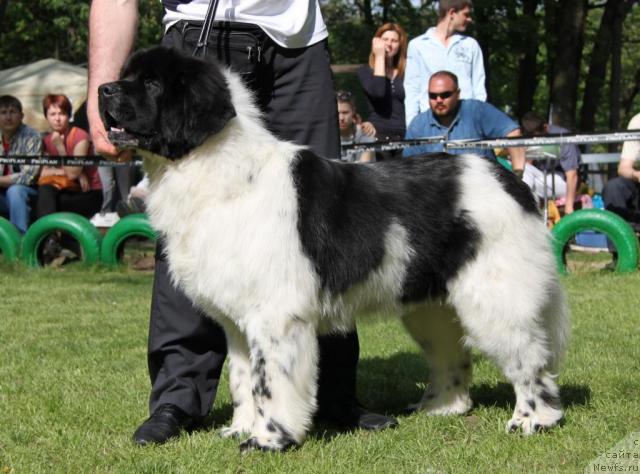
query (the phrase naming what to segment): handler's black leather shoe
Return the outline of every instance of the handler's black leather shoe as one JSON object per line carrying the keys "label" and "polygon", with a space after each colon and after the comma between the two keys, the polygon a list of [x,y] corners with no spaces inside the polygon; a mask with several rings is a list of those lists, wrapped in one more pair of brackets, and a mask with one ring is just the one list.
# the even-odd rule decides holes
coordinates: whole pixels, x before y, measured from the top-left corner
{"label": "handler's black leather shoe", "polygon": [[133,440],[137,445],[156,444],[160,444],[164,443],[170,439],[178,436],[183,429],[188,429],[194,426],[196,421],[175,405],[166,404],[161,406],[146,420],[142,423],[134,433]]}
{"label": "handler's black leather shoe", "polygon": [[349,408],[344,407],[339,410],[332,409],[328,410],[321,410],[317,413],[316,418],[319,422],[333,424],[341,427],[350,428],[358,428],[371,431],[378,431],[390,428],[394,428],[398,426],[398,422],[396,418],[372,412],[368,410],[360,405],[354,405]]}
{"label": "handler's black leather shoe", "polygon": [[365,430],[374,431],[378,431],[390,428],[394,428],[398,426],[398,422],[396,418],[368,411],[368,410],[361,406],[353,406],[350,416],[353,418],[353,425]]}

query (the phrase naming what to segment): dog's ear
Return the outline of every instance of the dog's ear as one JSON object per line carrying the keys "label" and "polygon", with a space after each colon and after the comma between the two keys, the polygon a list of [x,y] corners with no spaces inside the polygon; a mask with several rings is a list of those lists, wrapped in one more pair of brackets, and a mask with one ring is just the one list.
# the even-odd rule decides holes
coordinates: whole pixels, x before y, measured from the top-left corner
{"label": "dog's ear", "polygon": [[[162,113],[163,118],[161,126],[166,148],[161,154],[169,159],[178,159],[201,144],[209,137],[221,131],[236,114],[232,101],[230,89],[225,76],[217,65],[212,63],[190,57],[185,57],[178,73],[178,80],[174,81],[172,88],[181,90],[174,90],[172,96],[168,101],[170,105]],[[176,99],[180,97],[181,101]]]}

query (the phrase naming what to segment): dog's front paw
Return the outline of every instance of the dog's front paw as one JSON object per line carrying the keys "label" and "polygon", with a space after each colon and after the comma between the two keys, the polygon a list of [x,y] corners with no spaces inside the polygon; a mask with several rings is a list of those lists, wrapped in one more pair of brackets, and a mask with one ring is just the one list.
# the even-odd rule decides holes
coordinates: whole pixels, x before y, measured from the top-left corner
{"label": "dog's front paw", "polygon": [[285,437],[271,438],[262,438],[254,436],[241,443],[239,446],[240,452],[243,453],[253,450],[259,450],[269,452],[281,452],[286,451],[292,448],[297,447],[297,443],[293,439]]}
{"label": "dog's front paw", "polygon": [[548,430],[559,424],[563,417],[562,410],[547,409],[544,413],[531,413],[518,410],[509,421],[506,426],[506,432],[513,433],[521,430],[524,435],[530,435]]}
{"label": "dog's front paw", "polygon": [[250,433],[251,429],[245,429],[238,426],[232,425],[230,426],[224,427],[219,430],[219,435],[223,438],[239,438],[246,435]]}

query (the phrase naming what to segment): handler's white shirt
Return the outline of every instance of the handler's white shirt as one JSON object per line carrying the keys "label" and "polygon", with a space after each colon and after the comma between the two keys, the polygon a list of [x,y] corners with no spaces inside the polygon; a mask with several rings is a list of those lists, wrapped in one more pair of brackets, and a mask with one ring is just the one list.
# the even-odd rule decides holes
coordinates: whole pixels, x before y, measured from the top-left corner
{"label": "handler's white shirt", "polygon": [[[260,27],[278,44],[286,48],[300,48],[309,46],[325,39],[328,35],[327,29],[323,20],[318,0],[219,0],[215,17],[215,21],[232,21],[255,24]],[[176,12],[165,8],[165,15],[162,21],[166,29],[178,21],[183,20],[190,20],[203,21],[209,4],[209,0],[194,0],[188,3],[178,3]]]}

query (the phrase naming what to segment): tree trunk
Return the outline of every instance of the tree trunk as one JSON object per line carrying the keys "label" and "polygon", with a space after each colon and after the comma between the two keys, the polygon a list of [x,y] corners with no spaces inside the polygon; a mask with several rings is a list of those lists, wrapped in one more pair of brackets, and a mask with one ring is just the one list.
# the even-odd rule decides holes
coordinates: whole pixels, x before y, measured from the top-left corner
{"label": "tree trunk", "polygon": [[593,131],[595,128],[595,117],[597,109],[600,104],[600,100],[603,84],[604,86],[607,65],[611,51],[612,36],[613,24],[615,16],[615,4],[621,0],[609,0],[606,5],[601,20],[594,44],[591,56],[588,73],[586,80],[580,119],[580,129],[583,131]]}
{"label": "tree trunk", "polygon": [[640,66],[635,72],[633,81],[624,91],[622,95],[621,103],[620,116],[625,117],[632,115],[631,108],[635,99],[640,92]]}
{"label": "tree trunk", "polygon": [[[491,83],[491,68],[489,59],[491,55],[491,43],[490,38],[486,37],[484,28],[476,27],[475,30],[475,38],[482,49],[485,74],[485,85],[487,92],[487,101],[491,103],[492,95],[490,87]],[[474,22],[478,25],[483,25],[490,24],[492,17],[492,12],[490,12],[480,4],[476,4],[474,7]]]}
{"label": "tree trunk", "polygon": [[361,1],[356,1],[355,3],[361,11],[364,21],[364,23],[370,26],[374,26],[374,23],[372,9],[372,0],[363,0]]}
{"label": "tree trunk", "polygon": [[558,10],[560,23],[558,40],[556,44],[556,60],[551,85],[552,122],[573,129],[575,125],[576,107],[579,78],[587,4],[587,0],[564,0]]}
{"label": "tree trunk", "polygon": [[524,35],[526,39],[522,58],[519,62],[518,91],[516,108],[515,112],[517,117],[521,117],[525,113],[533,109],[534,97],[537,86],[538,78],[537,56],[539,47],[538,30],[538,21],[535,14],[539,0],[523,0],[523,16],[526,22],[526,27],[519,33]]}
{"label": "tree trunk", "polygon": [[4,30],[3,29],[2,24],[3,26],[3,21],[5,16],[9,1],[10,0],[0,0],[0,31]]}
{"label": "tree trunk", "polygon": [[609,99],[610,107],[609,126],[611,130],[616,130],[620,127],[621,97],[622,59],[621,61],[622,50],[624,21],[635,0],[620,0],[616,2],[615,16],[612,27],[611,69],[610,88],[610,95]]}
{"label": "tree trunk", "polygon": [[[546,50],[546,61],[544,73],[545,74],[549,92],[549,98],[551,91],[551,86],[553,78],[553,74],[556,62],[556,49],[558,42],[557,33],[560,27],[559,10],[559,4],[558,0],[543,0],[544,6],[544,42]],[[546,113],[550,118],[552,106],[550,98],[547,107]]]}

